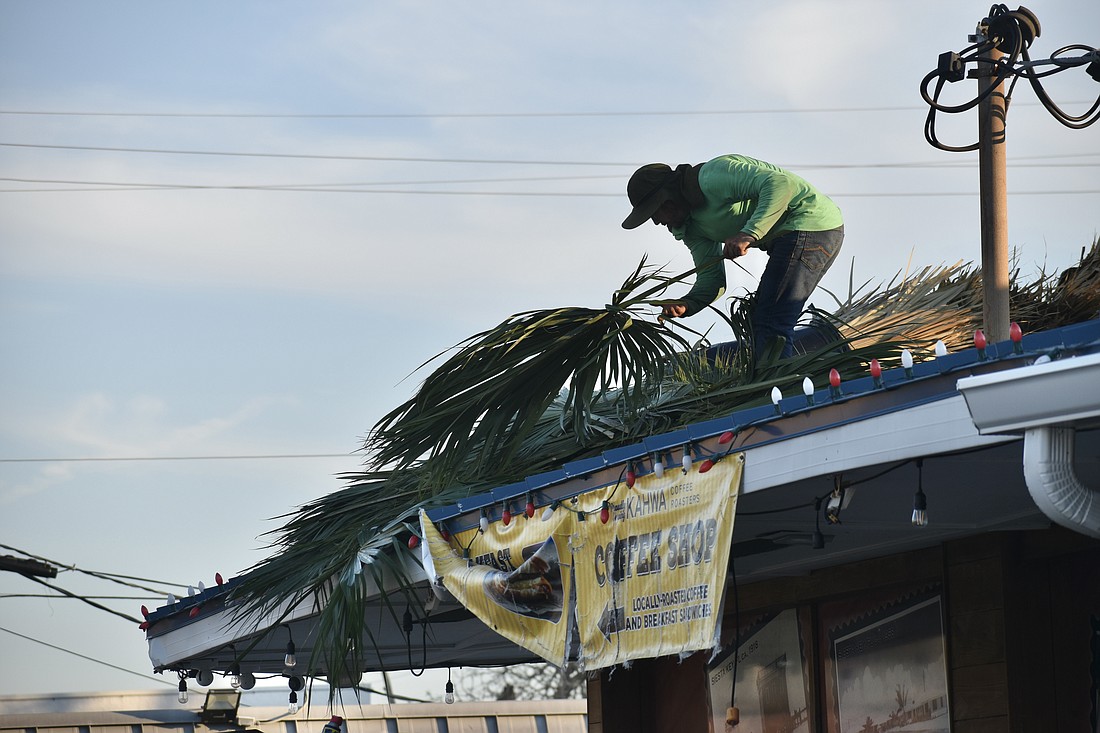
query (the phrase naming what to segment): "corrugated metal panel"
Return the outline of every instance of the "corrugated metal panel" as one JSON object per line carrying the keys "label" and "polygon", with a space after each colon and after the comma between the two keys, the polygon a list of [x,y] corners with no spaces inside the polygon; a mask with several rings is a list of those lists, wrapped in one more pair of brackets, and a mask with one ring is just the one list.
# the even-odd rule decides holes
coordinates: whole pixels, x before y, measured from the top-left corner
{"label": "corrugated metal panel", "polygon": [[[345,717],[345,733],[584,733],[586,729],[586,703],[580,700],[560,701],[525,701],[419,704],[349,706],[341,712]],[[114,699],[92,700],[84,710],[71,708],[62,712],[34,712],[33,704],[22,703],[17,714],[0,713],[0,733],[192,733],[240,730],[232,727],[198,725],[198,713],[177,709],[127,710]],[[284,708],[242,707],[238,713],[243,727],[270,733],[319,733],[329,718],[327,706],[319,705],[290,716]],[[94,709],[97,702],[118,706],[118,711]]]}

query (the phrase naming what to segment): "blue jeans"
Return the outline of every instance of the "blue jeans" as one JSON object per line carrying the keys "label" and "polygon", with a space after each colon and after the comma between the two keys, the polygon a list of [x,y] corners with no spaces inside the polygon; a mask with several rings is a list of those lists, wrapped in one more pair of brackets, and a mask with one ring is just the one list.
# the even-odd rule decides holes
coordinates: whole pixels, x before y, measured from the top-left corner
{"label": "blue jeans", "polygon": [[778,335],[786,339],[782,354],[783,358],[792,357],[794,328],[809,297],[836,257],[843,243],[844,227],[817,232],[799,231],[785,233],[770,243],[768,249],[769,261],[761,278],[756,295],[753,319],[754,344],[758,359],[767,344]]}

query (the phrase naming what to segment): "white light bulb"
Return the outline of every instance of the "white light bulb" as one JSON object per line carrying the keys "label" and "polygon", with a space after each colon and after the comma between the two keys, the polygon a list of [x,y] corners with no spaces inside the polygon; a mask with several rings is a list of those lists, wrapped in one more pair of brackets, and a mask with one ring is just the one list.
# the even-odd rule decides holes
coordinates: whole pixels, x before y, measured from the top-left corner
{"label": "white light bulb", "polygon": [[172,593],[168,593],[166,597],[166,605],[172,605],[176,603],[176,598]]}
{"label": "white light bulb", "polygon": [[653,465],[654,473],[657,478],[662,478],[664,474],[665,468],[663,461],[661,459],[657,459]]}
{"label": "white light bulb", "polygon": [[204,592],[205,590],[205,586],[203,582],[199,581],[197,585],[197,589],[200,594]]}
{"label": "white light bulb", "polygon": [[814,386],[812,381],[809,377],[805,377],[802,384],[802,388],[805,396],[809,397],[814,394]]}
{"label": "white light bulb", "polygon": [[186,704],[188,701],[188,689],[185,680],[181,678],[179,683],[177,700],[181,704]]}
{"label": "white light bulb", "polygon": [[192,586],[188,585],[187,592],[189,597],[193,597],[196,593],[196,589]]}
{"label": "white light bulb", "polygon": [[911,354],[908,349],[903,349],[901,353],[901,362],[904,369],[911,369],[913,366],[913,358]]}
{"label": "white light bulb", "polygon": [[488,517],[484,514],[482,514],[479,521],[479,527],[481,532],[486,533],[489,528],[489,522]]}
{"label": "white light bulb", "polygon": [[230,686],[234,689],[239,689],[241,686],[241,677],[239,671],[235,671],[230,675],[229,682]]}
{"label": "white light bulb", "polygon": [[782,393],[778,386],[773,386],[770,393],[771,397],[771,401],[774,406],[778,407],[780,402],[783,397]]}
{"label": "white light bulb", "polygon": [[945,343],[941,340],[937,340],[934,346],[936,358],[940,358],[946,356],[948,352]]}
{"label": "white light bulb", "polygon": [[551,504],[546,507],[543,512],[541,516],[541,521],[545,522],[549,521],[552,517],[554,512],[554,506]]}
{"label": "white light bulb", "polygon": [[689,448],[685,447],[682,459],[682,469],[685,474],[691,470],[692,464],[692,457]]}
{"label": "white light bulb", "polygon": [[292,691],[289,696],[288,712],[291,714],[295,714],[298,712],[299,708],[298,700],[296,692]]}
{"label": "white light bulb", "polygon": [[445,691],[444,702],[447,704],[452,704],[455,702],[454,687],[452,682],[448,680],[445,686]]}

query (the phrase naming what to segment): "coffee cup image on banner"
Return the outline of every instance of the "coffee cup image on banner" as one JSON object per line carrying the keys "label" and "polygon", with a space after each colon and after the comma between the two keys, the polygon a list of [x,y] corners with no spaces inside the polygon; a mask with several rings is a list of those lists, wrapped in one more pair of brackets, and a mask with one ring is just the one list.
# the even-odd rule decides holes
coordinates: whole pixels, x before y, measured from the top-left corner
{"label": "coffee cup image on banner", "polygon": [[526,549],[536,550],[518,567],[510,572],[492,571],[484,577],[484,586],[487,597],[499,606],[515,614],[545,620],[556,623],[562,616],[564,594],[561,569],[555,542],[551,537],[543,543]]}

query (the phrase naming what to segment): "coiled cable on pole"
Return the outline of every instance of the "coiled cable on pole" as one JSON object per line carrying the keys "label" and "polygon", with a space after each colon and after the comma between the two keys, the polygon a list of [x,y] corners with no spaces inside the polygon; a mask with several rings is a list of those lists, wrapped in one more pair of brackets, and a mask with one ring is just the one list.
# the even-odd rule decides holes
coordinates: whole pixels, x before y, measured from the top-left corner
{"label": "coiled cable on pole", "polygon": [[[930,106],[924,128],[926,140],[936,148],[951,152],[966,152],[978,150],[978,143],[961,146],[948,145],[938,139],[935,126],[937,113],[954,114],[967,111],[979,105],[1006,81],[1010,83],[1005,98],[1006,110],[1017,81],[1022,77],[1028,81],[1044,108],[1062,124],[1073,129],[1084,129],[1100,119],[1100,94],[1085,114],[1073,115],[1061,109],[1047,93],[1040,80],[1072,68],[1086,66],[1086,73],[1100,83],[1100,49],[1082,44],[1070,44],[1055,51],[1049,58],[1035,61],[1030,58],[1029,49],[1041,31],[1038,18],[1023,5],[1014,12],[1001,3],[991,8],[988,16],[979,23],[976,34],[970,37],[971,45],[959,52],[946,52],[940,55],[937,66],[922,79],[920,86],[921,97]],[[949,105],[939,102],[944,85],[975,76],[975,71],[967,72],[967,65],[986,63],[990,81],[973,99],[961,104]],[[988,58],[996,50],[1005,55],[997,59]],[[1075,51],[1083,52],[1077,56],[1065,55]]]}

